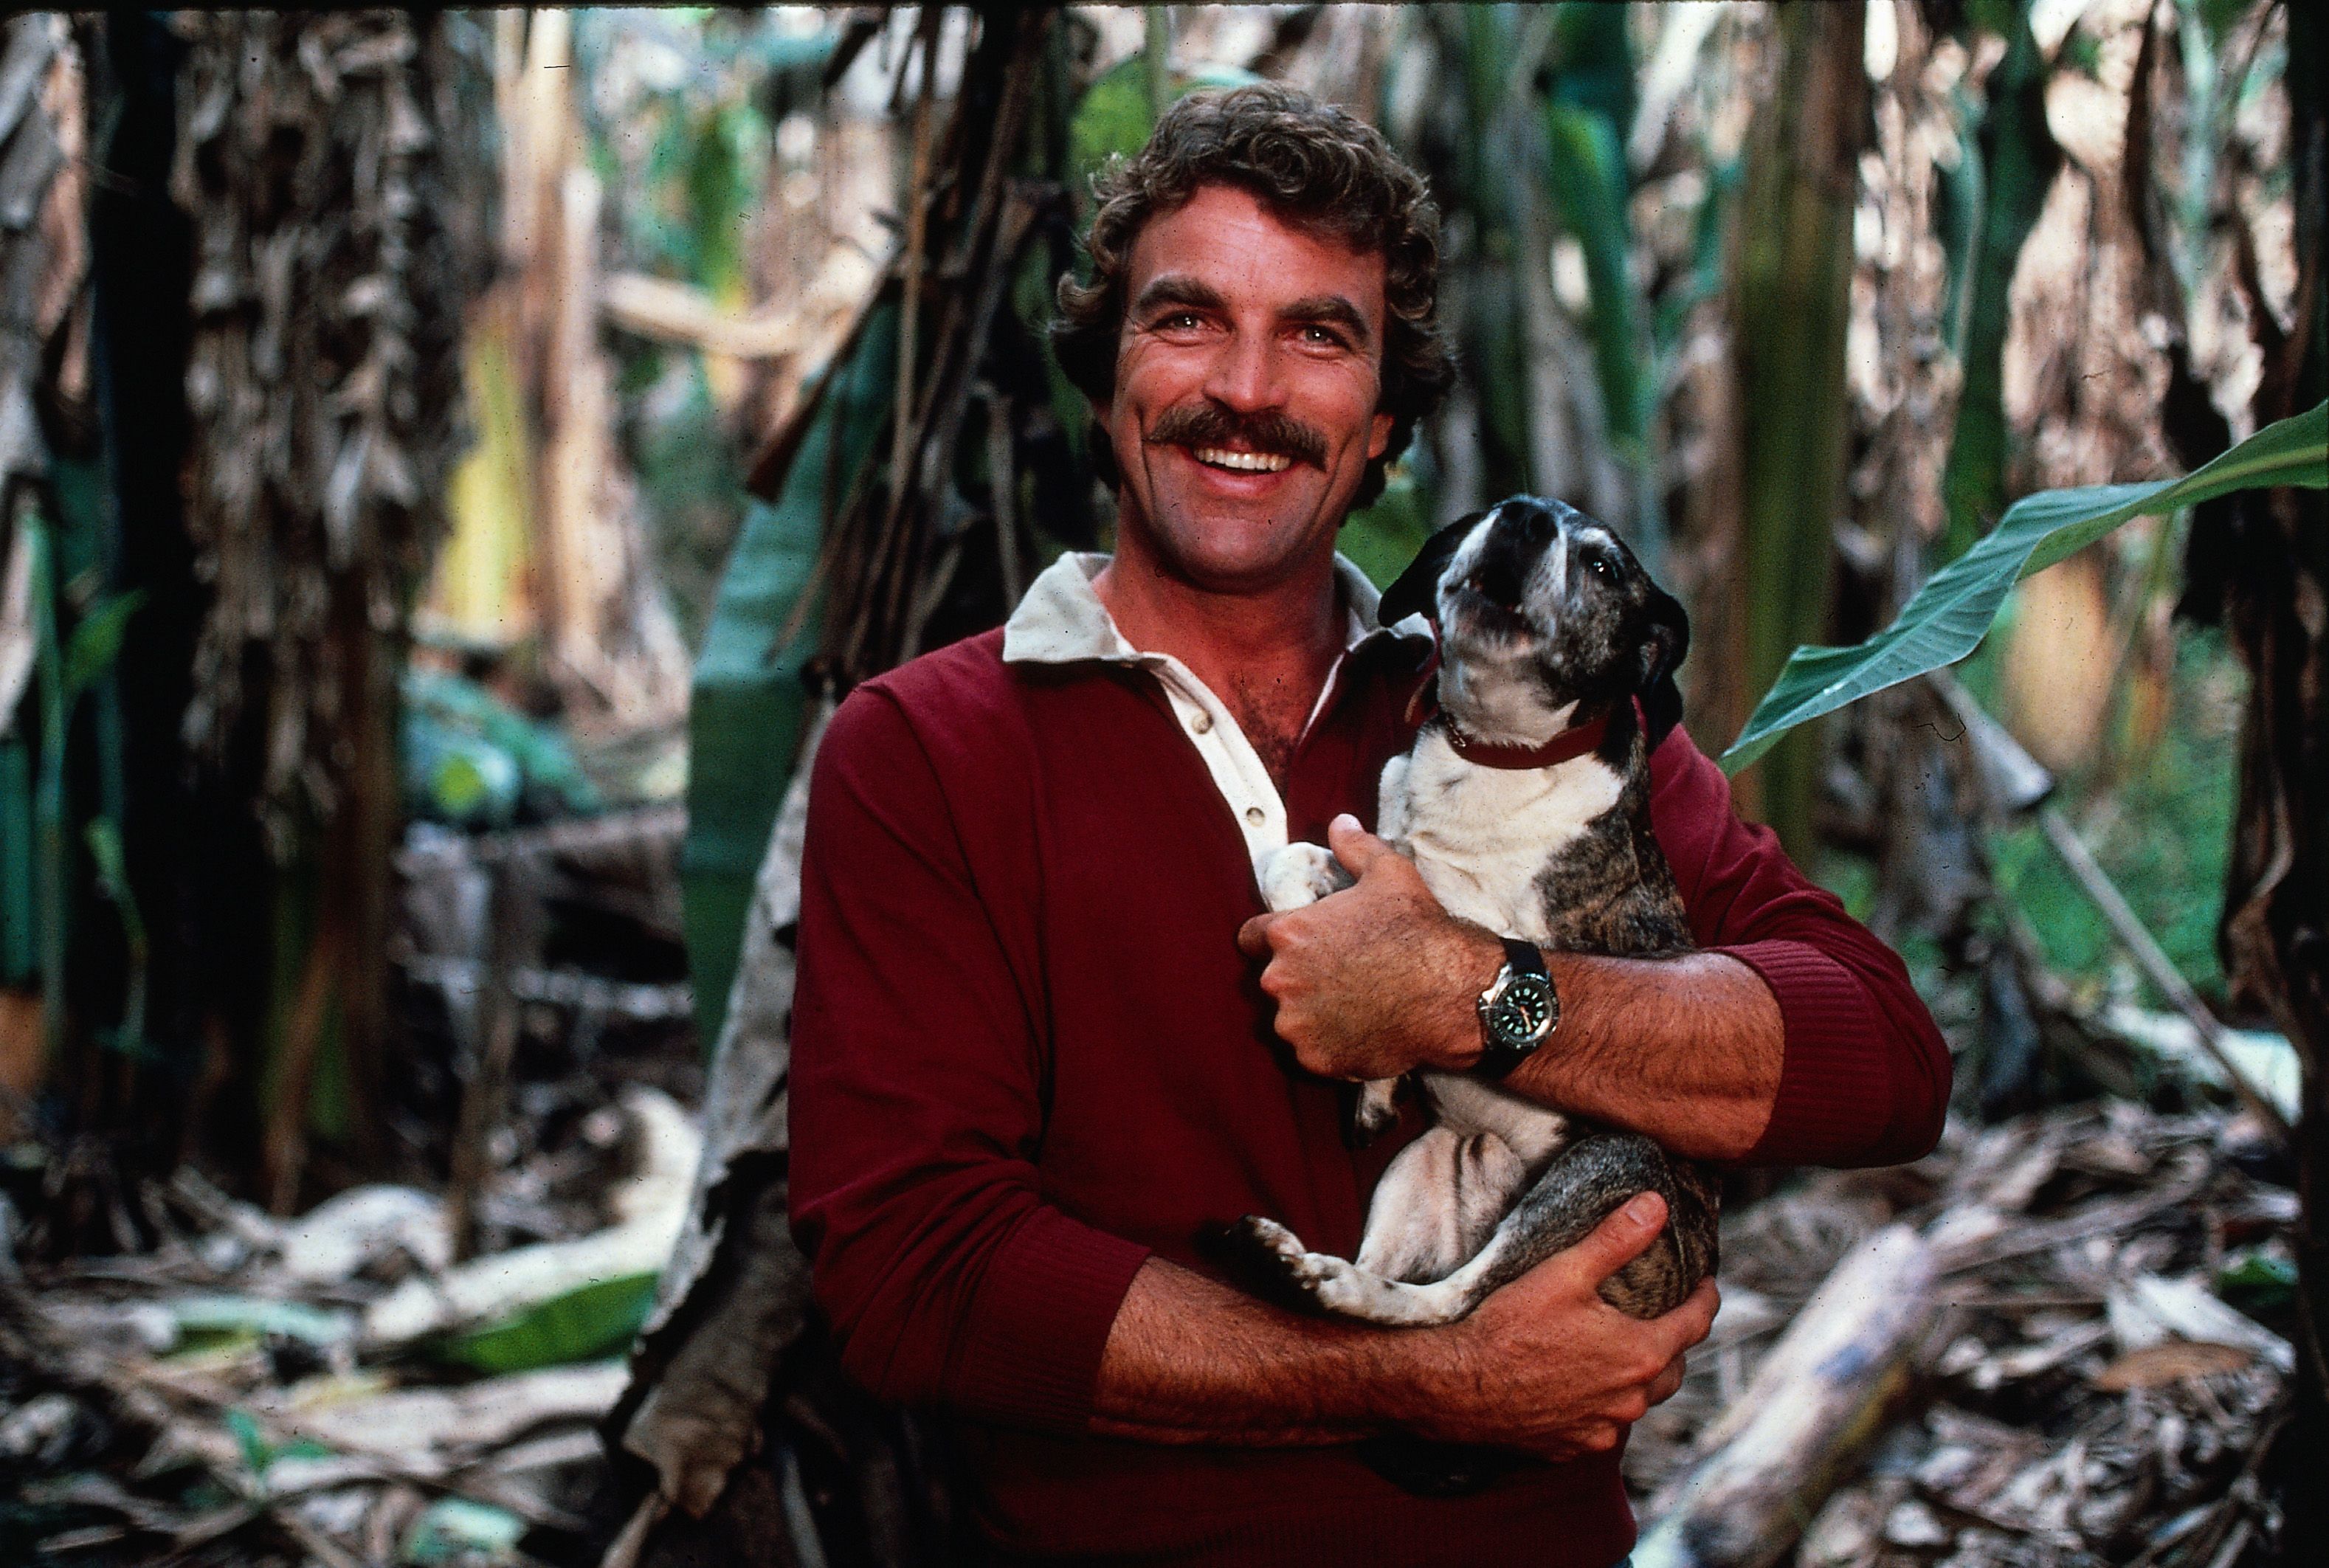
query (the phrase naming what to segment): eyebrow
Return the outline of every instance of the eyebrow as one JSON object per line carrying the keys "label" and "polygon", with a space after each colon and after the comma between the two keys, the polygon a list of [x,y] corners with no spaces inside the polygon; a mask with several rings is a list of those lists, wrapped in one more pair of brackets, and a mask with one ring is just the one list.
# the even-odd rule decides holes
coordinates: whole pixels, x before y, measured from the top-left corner
{"label": "eyebrow", "polygon": [[[1133,304],[1133,315],[1144,315],[1165,306],[1179,306],[1219,312],[1227,311],[1227,300],[1213,288],[1186,275],[1167,275],[1150,281]],[[1365,316],[1353,301],[1338,294],[1310,296],[1291,303],[1279,313],[1281,320],[1336,325],[1350,332],[1363,347],[1373,340]]]}
{"label": "eyebrow", "polygon": [[1144,314],[1168,304],[1216,311],[1225,310],[1227,303],[1219,292],[1196,279],[1182,275],[1167,275],[1153,280],[1143,290],[1134,305],[1135,314]]}
{"label": "eyebrow", "polygon": [[1341,295],[1313,296],[1295,302],[1281,313],[1283,319],[1341,326],[1351,332],[1362,347],[1372,341],[1372,335],[1365,317],[1354,303]]}

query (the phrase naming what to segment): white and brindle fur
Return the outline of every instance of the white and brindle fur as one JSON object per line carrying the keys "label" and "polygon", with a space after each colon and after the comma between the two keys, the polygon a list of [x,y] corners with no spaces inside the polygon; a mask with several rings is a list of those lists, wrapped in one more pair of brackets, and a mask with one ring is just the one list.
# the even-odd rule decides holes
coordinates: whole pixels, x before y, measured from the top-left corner
{"label": "white and brindle fur", "polygon": [[[1693,945],[1672,874],[1649,829],[1647,747],[1635,699],[1671,692],[1671,672],[1687,643],[1686,620],[1612,533],[1564,504],[1518,497],[1441,532],[1382,602],[1384,624],[1429,606],[1441,631],[1440,714],[1426,724],[1410,751],[1386,763],[1380,785],[1379,834],[1408,856],[1448,913],[1548,949],[1642,956],[1673,954]],[[1272,1281],[1337,1314],[1390,1325],[1435,1325],[1464,1318],[1493,1289],[1579,1240],[1636,1192],[1659,1190],[1671,1214],[1659,1242],[1601,1287],[1606,1300],[1640,1318],[1674,1308],[1715,1265],[1716,1185],[1640,1134],[1598,1129],[1472,1075],[1419,1073],[1436,1123],[1394,1159],[1379,1184],[1355,1261],[1311,1252],[1280,1223],[1249,1215],[1231,1236]],[[1447,737],[1451,721],[1470,741],[1531,748],[1604,713],[1612,721],[1600,749],[1545,769],[1483,768],[1460,757]],[[1300,843],[1264,858],[1260,888],[1271,910],[1299,908],[1350,882],[1326,848]],[[1391,1124],[1393,1082],[1364,1085],[1355,1119],[1368,1136]]]}

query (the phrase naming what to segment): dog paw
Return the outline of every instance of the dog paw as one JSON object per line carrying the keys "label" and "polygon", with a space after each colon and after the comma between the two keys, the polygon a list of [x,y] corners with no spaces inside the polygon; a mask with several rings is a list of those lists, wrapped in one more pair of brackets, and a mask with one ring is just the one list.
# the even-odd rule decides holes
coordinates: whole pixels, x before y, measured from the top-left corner
{"label": "dog paw", "polygon": [[1306,906],[1352,883],[1329,848],[1318,845],[1297,842],[1269,852],[1258,866],[1258,883],[1267,906],[1276,913]]}
{"label": "dog paw", "polygon": [[1249,1214],[1229,1228],[1228,1238],[1236,1250],[1256,1260],[1268,1260],[1283,1268],[1308,1253],[1297,1235],[1278,1222]]}
{"label": "dog paw", "polygon": [[1338,1270],[1347,1270],[1350,1266],[1342,1261],[1309,1251],[1294,1233],[1276,1221],[1249,1214],[1229,1227],[1225,1238],[1231,1251],[1241,1257],[1253,1281],[1276,1293],[1290,1292],[1311,1300],[1323,1301],[1322,1288],[1331,1283]]}

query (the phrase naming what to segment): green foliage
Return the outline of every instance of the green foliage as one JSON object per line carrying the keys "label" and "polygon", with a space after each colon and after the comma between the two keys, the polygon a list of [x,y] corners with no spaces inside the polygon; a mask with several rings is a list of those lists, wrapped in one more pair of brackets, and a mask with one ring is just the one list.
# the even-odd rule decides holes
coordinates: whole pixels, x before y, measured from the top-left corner
{"label": "green foliage", "polygon": [[1574,0],[1565,0],[1553,8],[1553,38],[1547,61],[1553,74],[1551,100],[1558,105],[1590,114],[1621,129],[1632,126],[1637,109],[1636,74],[1626,7]]}
{"label": "green foliage", "polygon": [[897,308],[884,303],[855,344],[806,395],[816,400],[808,429],[775,502],[751,504],[724,574],[693,685],[690,712],[689,826],[682,862],[688,949],[701,1037],[707,1051],[716,1043],[757,872],[792,771],[808,713],[803,670],[819,646],[823,607],[810,594],[825,530],[870,454],[893,387],[899,328]]}
{"label": "green foliage", "polygon": [[507,827],[527,806],[542,816],[594,812],[605,805],[561,732],[520,714],[476,683],[440,671],[413,666],[405,675],[401,765],[406,809],[420,817],[465,827]]}
{"label": "green foliage", "polygon": [[1429,516],[1408,465],[1401,463],[1389,470],[1382,494],[1371,506],[1349,514],[1339,538],[1338,548],[1380,588],[1387,588],[1416,556],[1432,531]]}
{"label": "green foliage", "polygon": [[1584,255],[1591,305],[1586,328],[1591,340],[1607,431],[1631,462],[1641,462],[1655,385],[1645,377],[1639,292],[1632,277],[1627,174],[1617,125],[1606,114],[1554,101],[1544,107],[1548,184],[1562,226],[1578,240]]}
{"label": "green foliage", "polygon": [[129,881],[118,824],[112,817],[99,814],[84,825],[84,840],[97,870],[98,888],[114,907],[121,925],[127,961],[124,999],[118,1026],[99,1034],[118,1053],[142,1060],[156,1060],[156,1054],[144,1034],[149,946],[147,931]]}
{"label": "green foliage", "polygon": [[424,1509],[407,1533],[396,1556],[399,1563],[422,1568],[457,1564],[462,1568],[480,1568],[484,1564],[530,1561],[521,1556],[517,1548],[528,1527],[523,1518],[505,1509],[455,1495],[438,1497]]}
{"label": "green foliage", "polygon": [[836,38],[830,28],[796,36],[775,16],[722,13],[714,7],[662,11],[582,12],[576,18],[576,53],[597,93],[583,99],[593,159],[610,188],[644,188],[646,199],[620,204],[625,247],[640,266],[695,283],[721,298],[735,298],[746,285],[744,242],[766,184],[775,117],[816,107],[819,76]]}
{"label": "green foliage", "polygon": [[2216,1289],[2229,1303],[2253,1316],[2280,1311],[2294,1304],[2298,1292],[2297,1268],[2292,1257],[2256,1247],[2230,1255],[2216,1273]]}
{"label": "green foliage", "polygon": [[495,1375],[579,1362],[622,1351],[645,1322],[654,1299],[658,1272],[645,1271],[598,1280],[523,1310],[505,1320],[443,1337],[431,1346],[435,1357]]}
{"label": "green foliage", "polygon": [[103,597],[96,600],[77,624],[63,650],[61,677],[67,702],[71,702],[111,670],[117,661],[128,621],[146,599],[143,590]]}
{"label": "green foliage", "polygon": [[[2220,989],[2221,976],[2215,941],[2237,791],[2238,663],[2217,633],[2200,630],[2179,639],[2171,714],[2155,748],[2132,760],[2125,774],[2070,778],[2062,782],[2069,807],[2100,863],[2184,978],[2203,993]],[[2082,981],[2099,983],[2117,965],[2121,947],[2104,917],[2033,822],[1992,834],[1989,845],[1995,883],[2041,939],[2051,968]]]}
{"label": "green foliage", "polygon": [[[1845,371],[1852,273],[1855,157],[1867,110],[1861,100],[1859,19],[1840,7],[1796,6],[1777,11],[1779,68],[1769,104],[1758,113],[1750,137],[1737,225],[1732,311],[1740,435],[1739,558],[1744,568],[1731,603],[1745,629],[1743,685],[1750,688],[1783,667],[1787,650],[1825,627],[1831,605],[1833,519],[1843,504],[1851,420]],[[1808,850],[1818,757],[1808,735],[1771,759],[1760,776],[1760,813],[1792,850]]]}
{"label": "green foliage", "polygon": [[1966,258],[1956,273],[1954,338],[1965,378],[1942,488],[1948,518],[1942,553],[1952,557],[1966,549],[2004,501],[2010,433],[2004,403],[2004,354],[2010,316],[2008,289],[2023,244],[2038,218],[2061,158],[2045,119],[2046,64],[2030,31],[2026,5],[2008,0],[1986,0],[1972,8],[1981,28],[2006,38],[2008,50],[1986,82],[1987,106],[1977,117],[1977,133],[1963,142],[1963,165],[1980,192],[1977,213],[1957,213],[1958,239],[1968,241]]}
{"label": "green foliage", "polygon": [[1848,647],[1798,647],[1721,762],[1732,774],[1750,764],[1791,729],[1864,696],[1962,658],[1980,644],[2015,581],[2094,543],[2135,516],[2160,515],[2235,491],[2277,486],[2329,486],[2329,405],[2316,405],[2311,411],[2273,424],[2183,479],[2040,492],[2016,502],[1992,533],[1928,581],[1891,627],[1862,644]]}
{"label": "green foliage", "polygon": [[[1069,184],[1080,194],[1089,189],[1089,181],[1115,156],[1131,157],[1144,146],[1155,126],[1145,51],[1118,62],[1088,88],[1069,121]],[[1195,90],[1230,89],[1261,80],[1239,68],[1207,64],[1174,77],[1169,95],[1175,99]]]}

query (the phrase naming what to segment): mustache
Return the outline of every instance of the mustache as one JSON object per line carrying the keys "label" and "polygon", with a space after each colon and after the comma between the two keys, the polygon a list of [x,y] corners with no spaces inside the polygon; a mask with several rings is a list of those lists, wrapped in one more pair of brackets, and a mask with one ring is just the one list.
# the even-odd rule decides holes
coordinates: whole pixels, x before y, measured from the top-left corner
{"label": "mustache", "polygon": [[1161,416],[1145,439],[1146,444],[1158,445],[1228,447],[1240,442],[1257,450],[1283,454],[1322,468],[1325,463],[1326,442],[1322,431],[1277,411],[1243,416],[1210,403],[1190,403],[1173,408]]}

